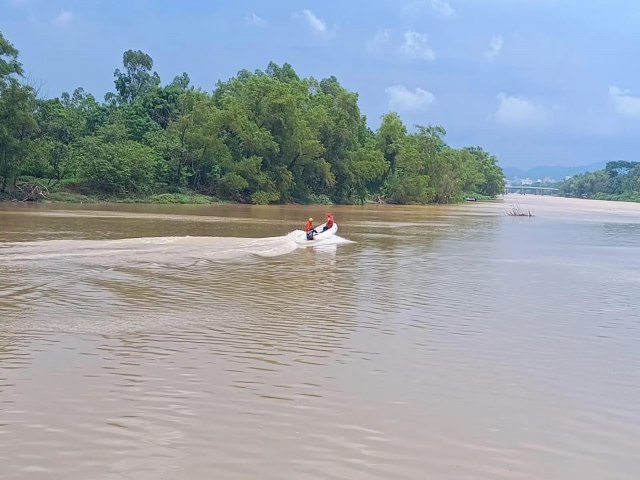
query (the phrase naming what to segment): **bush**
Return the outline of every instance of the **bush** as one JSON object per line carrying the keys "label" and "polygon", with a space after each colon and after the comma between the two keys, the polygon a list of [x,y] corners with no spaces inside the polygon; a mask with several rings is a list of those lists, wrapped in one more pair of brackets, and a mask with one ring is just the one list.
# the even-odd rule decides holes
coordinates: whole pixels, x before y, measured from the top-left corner
{"label": "bush", "polygon": [[182,204],[207,204],[212,203],[212,198],[204,195],[196,194],[171,194],[168,193],[164,194],[154,195],[149,197],[149,201],[153,203]]}
{"label": "bush", "polygon": [[280,195],[276,192],[262,191],[258,191],[251,195],[251,199],[254,204],[262,205],[266,205],[277,201],[280,199]]}
{"label": "bush", "polygon": [[333,204],[332,200],[326,195],[322,194],[308,194],[305,199],[305,203],[311,205],[329,205]]}
{"label": "bush", "polygon": [[388,203],[403,204],[425,204],[430,202],[433,197],[433,190],[429,185],[429,177],[424,175],[400,175],[396,174],[389,178],[383,189],[384,194]]}
{"label": "bush", "polygon": [[243,191],[249,187],[247,180],[241,176],[235,173],[228,173],[221,177],[218,183],[218,187],[219,191],[222,195],[235,200],[241,200]]}
{"label": "bush", "polygon": [[80,173],[84,181],[89,185],[103,193],[121,195],[140,193],[148,193],[154,185],[154,173],[160,158],[152,148],[134,141],[127,141],[120,143],[107,143],[97,139],[90,139],[84,147],[81,157]]}

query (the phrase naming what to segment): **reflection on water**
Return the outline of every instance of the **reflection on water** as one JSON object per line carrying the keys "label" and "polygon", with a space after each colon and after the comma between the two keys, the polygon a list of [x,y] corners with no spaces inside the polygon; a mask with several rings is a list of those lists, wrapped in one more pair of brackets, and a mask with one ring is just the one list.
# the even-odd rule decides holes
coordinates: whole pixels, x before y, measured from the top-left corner
{"label": "reflection on water", "polygon": [[308,207],[192,206],[0,206],[0,473],[3,479],[61,478],[320,479],[422,478],[509,479],[635,479],[640,468],[640,360],[637,292],[640,288],[640,206],[527,197],[518,203],[534,207],[536,218],[506,218],[503,203],[443,207],[336,207],[334,213],[346,243],[299,245],[286,236],[316,209]]}

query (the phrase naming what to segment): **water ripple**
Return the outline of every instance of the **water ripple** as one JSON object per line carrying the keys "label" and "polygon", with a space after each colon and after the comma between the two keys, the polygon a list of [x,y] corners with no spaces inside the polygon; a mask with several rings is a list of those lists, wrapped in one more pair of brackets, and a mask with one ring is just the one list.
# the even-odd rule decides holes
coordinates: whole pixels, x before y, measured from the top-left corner
{"label": "water ripple", "polygon": [[[208,220],[160,212],[148,217],[137,209],[129,213],[35,214],[24,217],[29,226],[46,221],[39,234],[50,241],[2,244],[0,260],[0,469],[2,479],[77,478],[382,479],[635,479],[640,468],[636,453],[640,450],[640,323],[637,316],[638,245],[624,242],[638,227],[619,218],[608,227],[589,218],[568,220],[551,214],[527,223],[514,221],[485,206],[474,215],[472,207],[388,209],[345,207],[342,235],[357,242],[324,248],[299,248],[281,240],[264,240],[272,230],[274,219],[226,218],[223,210]],[[177,220],[183,228],[252,228],[261,238],[212,239],[200,236],[151,238],[150,233],[168,231]],[[139,239],[105,240],[105,220],[113,229],[135,227]],[[93,227],[99,240],[63,241],[64,232],[73,232],[74,218],[84,236]],[[302,207],[283,207],[281,221],[300,213]],[[11,231],[22,231],[17,214],[11,214]]]}

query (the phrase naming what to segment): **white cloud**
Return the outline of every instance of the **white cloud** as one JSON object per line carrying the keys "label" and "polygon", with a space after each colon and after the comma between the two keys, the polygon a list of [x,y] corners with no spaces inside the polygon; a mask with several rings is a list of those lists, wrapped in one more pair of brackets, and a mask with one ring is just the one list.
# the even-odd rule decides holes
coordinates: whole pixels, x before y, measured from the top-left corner
{"label": "white cloud", "polygon": [[303,13],[304,17],[315,32],[319,34],[327,34],[327,29],[326,22],[320,18],[313,14],[313,12],[309,10],[304,10]]}
{"label": "white cloud", "polygon": [[389,98],[388,104],[390,108],[398,111],[417,110],[424,109],[436,101],[435,96],[430,92],[421,88],[416,88],[412,91],[403,85],[395,85],[385,89],[385,93]]}
{"label": "white cloud", "polygon": [[502,48],[503,44],[503,40],[502,36],[493,36],[490,43],[488,50],[485,51],[485,55],[489,61],[493,61],[500,52]]}
{"label": "white cloud", "polygon": [[375,51],[380,50],[384,46],[389,43],[391,36],[389,29],[378,29],[374,37],[367,42],[367,49],[370,51]]}
{"label": "white cloud", "polygon": [[501,92],[497,97],[499,101],[499,106],[494,116],[497,121],[505,126],[516,127],[538,126],[545,123],[549,117],[549,112],[542,106],[538,105],[524,97],[507,95]]}
{"label": "white cloud", "polygon": [[442,16],[449,17],[454,15],[455,11],[446,0],[431,0],[431,6],[434,11]]}
{"label": "white cloud", "polygon": [[423,34],[412,31],[407,31],[404,35],[405,41],[401,48],[402,53],[408,56],[430,61],[435,59],[435,54],[429,45],[427,37]]}
{"label": "white cloud", "polygon": [[63,10],[51,21],[55,24],[62,27],[67,25],[72,21],[74,17],[73,12],[67,10]]}
{"label": "white cloud", "polygon": [[617,113],[623,116],[630,117],[640,117],[640,97],[630,95],[628,90],[623,90],[614,85],[609,88],[609,94],[613,102],[614,107]]}
{"label": "white cloud", "polygon": [[262,18],[254,13],[250,13],[252,14],[246,16],[245,21],[249,24],[258,27],[262,27],[266,26],[267,22]]}
{"label": "white cloud", "polygon": [[438,15],[444,17],[453,17],[455,14],[455,10],[447,0],[418,0],[409,3],[403,8],[403,12],[408,15],[415,15],[425,8],[429,7]]}

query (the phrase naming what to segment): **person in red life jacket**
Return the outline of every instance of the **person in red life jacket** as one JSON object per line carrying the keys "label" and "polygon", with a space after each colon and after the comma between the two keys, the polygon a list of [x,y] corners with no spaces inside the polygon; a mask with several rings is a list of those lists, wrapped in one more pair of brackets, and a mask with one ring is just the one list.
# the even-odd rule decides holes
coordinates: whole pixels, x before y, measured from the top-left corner
{"label": "person in red life jacket", "polygon": [[326,213],[327,221],[324,227],[323,228],[323,232],[329,229],[334,225],[334,221],[333,216],[331,213]]}
{"label": "person in red life jacket", "polygon": [[313,218],[310,217],[307,222],[304,228],[304,230],[306,234],[308,240],[312,240],[314,236],[317,232],[313,227]]}
{"label": "person in red life jacket", "polygon": [[307,232],[313,230],[313,218],[309,217],[307,222],[304,228],[304,231]]}

